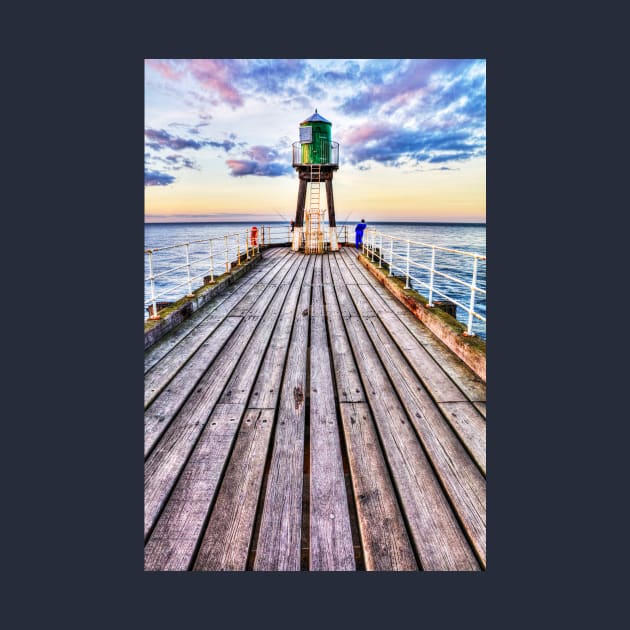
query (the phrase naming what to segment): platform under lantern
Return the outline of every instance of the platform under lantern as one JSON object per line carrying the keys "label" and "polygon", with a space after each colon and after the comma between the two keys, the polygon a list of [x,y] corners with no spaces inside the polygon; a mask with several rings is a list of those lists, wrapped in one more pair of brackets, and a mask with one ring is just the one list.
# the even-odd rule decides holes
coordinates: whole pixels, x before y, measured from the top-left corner
{"label": "platform under lantern", "polygon": [[[332,123],[319,114],[316,108],[314,114],[299,124],[300,141],[293,143],[293,166],[297,171],[299,179],[299,186],[292,244],[292,250],[297,251],[302,250],[306,253],[321,253],[327,248],[332,251],[338,250],[332,181],[334,171],[339,169],[339,143],[332,141]],[[323,204],[321,183],[325,184],[326,204]]]}

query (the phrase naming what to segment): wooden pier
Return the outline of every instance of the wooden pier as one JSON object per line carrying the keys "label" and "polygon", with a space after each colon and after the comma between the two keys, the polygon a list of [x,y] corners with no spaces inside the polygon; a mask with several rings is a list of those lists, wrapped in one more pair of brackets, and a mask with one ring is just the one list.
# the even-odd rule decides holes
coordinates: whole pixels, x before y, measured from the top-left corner
{"label": "wooden pier", "polygon": [[261,571],[338,570],[483,570],[486,566],[486,388],[484,383],[360,265],[356,250],[343,247],[341,252],[307,255],[279,247],[263,250],[261,263],[145,351],[145,570]]}

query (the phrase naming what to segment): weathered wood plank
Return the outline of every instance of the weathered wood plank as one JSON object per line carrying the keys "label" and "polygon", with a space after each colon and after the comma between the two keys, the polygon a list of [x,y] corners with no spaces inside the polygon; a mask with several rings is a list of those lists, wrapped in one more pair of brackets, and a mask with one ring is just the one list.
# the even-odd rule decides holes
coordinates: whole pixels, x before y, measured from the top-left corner
{"label": "weathered wood plank", "polygon": [[212,334],[228,316],[243,316],[248,313],[252,305],[263,291],[265,285],[258,281],[264,277],[268,282],[278,273],[282,271],[282,264],[278,264],[274,267],[267,270],[265,276],[249,278],[244,283],[247,292],[237,292],[225,300],[208,315],[176,345],[155,365],[145,374],[144,403],[146,409],[149,405],[166,386],[169,382],[194,354],[202,344],[208,343],[214,346],[215,342],[210,339]]}
{"label": "weathered wood plank", "polygon": [[[232,336],[208,371],[204,375],[197,385],[195,390],[181,408],[145,462],[145,536],[150,532],[166,499],[204,426],[224,388],[228,383],[233,371],[253,334],[259,322],[259,317],[247,317]],[[256,306],[261,310],[266,309],[278,290],[278,286],[269,286],[262,294]],[[293,258],[293,264],[297,265],[298,261]]]}
{"label": "weathered wood plank", "polygon": [[[376,424],[391,472],[422,568],[426,570],[479,570],[479,565],[423,450],[413,426],[409,420],[367,334],[363,323],[354,312],[355,316],[344,319],[349,340],[358,355],[358,366],[362,379],[366,384],[366,395],[373,411]],[[349,291],[344,283],[334,284],[338,295]]]}
{"label": "weathered wood plank", "polygon": [[322,270],[323,254],[315,255],[314,272],[312,282],[313,291],[312,292],[312,298],[310,308],[310,313],[311,317],[325,317],[325,313],[322,289],[323,280],[322,275]]}
{"label": "weathered wood plank", "polygon": [[[356,310],[347,291],[337,294],[337,302],[340,313],[344,319],[353,316],[357,316]],[[327,258],[329,263],[332,282],[332,284],[336,286],[345,285],[346,279],[343,275],[338,264],[339,256],[338,254],[330,254]]]}
{"label": "weathered wood plank", "polygon": [[[403,356],[389,339],[386,331],[379,320],[371,319],[365,323],[366,330],[401,401],[419,436],[423,446],[463,525],[485,567],[486,541],[486,482],[479,468],[485,469],[485,427],[480,435],[467,430],[463,436],[469,440],[465,448],[458,436],[446,420]],[[472,460],[467,447],[473,455],[478,465]]]}
{"label": "weathered wood plank", "polygon": [[[418,366],[422,360],[435,370],[435,357],[428,355],[430,341],[423,345],[414,332],[379,293],[379,289],[348,254],[303,255],[287,252],[286,258],[298,262],[279,275],[276,263],[272,282],[265,283],[260,302],[249,289],[239,300],[243,317],[205,373],[199,376],[145,463],[145,491],[150,522],[144,564],[148,570],[244,570],[251,553],[254,570],[300,570],[300,545],[307,541],[310,570],[355,569],[347,494],[351,482],[365,567],[369,570],[414,570],[420,567],[429,570],[477,570],[485,565],[485,480],[471,459],[476,450],[485,472],[485,383],[482,401],[468,402],[468,394],[454,401],[445,396],[437,406],[432,394],[445,377],[436,372],[425,388]],[[250,550],[267,458],[269,467],[255,550]],[[465,520],[483,502],[483,537]],[[305,452],[304,435],[306,404],[310,418],[310,448]],[[484,482],[478,497],[469,479],[472,468]],[[351,481],[344,483],[342,449],[345,444]],[[226,377],[212,366],[220,364],[230,372]],[[149,409],[168,391],[166,386]],[[236,363],[230,362],[229,352],[236,353]],[[278,425],[272,425],[276,404]],[[158,452],[162,461],[149,463]],[[162,498],[153,492],[161,484]]]}
{"label": "weathered wood plank", "polygon": [[280,398],[273,451],[262,513],[254,566],[254,570],[291,570],[296,571],[300,569],[300,557],[304,448],[306,373],[306,364],[308,337],[310,297],[314,257],[310,256],[298,304]]}
{"label": "weathered wood plank", "polygon": [[460,438],[462,442],[469,451],[473,459],[478,465],[485,477],[486,471],[486,422],[474,403],[466,402],[453,402],[451,403],[438,403],[438,406]]}
{"label": "weathered wood plank", "polygon": [[324,284],[323,288],[331,343],[331,351],[351,476],[365,566],[367,570],[416,570],[417,565],[380,446],[369,407],[365,402],[365,396],[337,303],[328,261],[329,256],[325,257],[322,269]]}
{"label": "weathered wood plank", "polygon": [[323,260],[322,268],[324,281],[323,290],[334,368],[338,398],[339,402],[365,402],[363,388],[349,342],[346,333],[333,284],[330,272],[330,265],[329,260],[333,256],[329,254]]}
{"label": "weathered wood plank", "polygon": [[[225,341],[232,335],[234,330],[242,321],[243,317],[233,317],[229,315],[211,337],[207,339],[163,389],[146,411],[144,416],[145,434],[145,457],[166,430],[176,414],[194,390],[198,386],[199,380],[208,368],[215,370],[210,364],[225,347],[228,352],[233,352],[235,348]],[[258,296],[256,304],[250,307],[250,314],[259,315],[269,302],[278,285],[267,288],[264,300],[260,294],[259,288],[252,287]],[[279,273],[284,275],[295,261],[289,257],[279,262],[276,270],[266,276],[267,281],[271,281]],[[252,327],[248,325],[245,334],[251,333]],[[235,339],[240,340],[240,332]],[[240,347],[237,342],[236,348]]]}
{"label": "weathered wood plank", "polygon": [[193,570],[216,571],[236,571],[245,570],[256,510],[262,481],[264,465],[270,440],[274,415],[274,409],[247,409],[232,454],[194,564]]}
{"label": "weathered wood plank", "polygon": [[[443,402],[460,401],[465,407],[460,407],[459,416],[455,407],[447,405],[441,407],[442,412],[485,476],[486,470],[486,450],[485,421],[479,416],[463,394],[428,353],[416,341],[393,315],[382,316],[385,323],[370,321],[369,316],[374,314],[359,285],[347,287],[376,348],[396,364],[396,369],[402,373],[401,379],[407,386],[419,379],[413,388],[412,397],[423,399],[423,407],[430,410],[431,416],[436,417],[437,409],[432,401]],[[394,344],[394,339],[403,347],[399,348]],[[464,408],[469,411],[463,419]],[[408,367],[415,367],[415,375]]]}
{"label": "weathered wood plank", "polygon": [[275,326],[286,299],[291,286],[295,285],[299,287],[299,283],[294,282],[296,277],[304,278],[305,265],[300,265],[300,261],[296,258],[290,272],[283,277],[290,279],[289,284],[282,283],[278,285],[278,290],[272,302],[265,313],[264,317],[247,346],[247,354],[239,363],[239,370],[226,389],[219,402],[228,403],[236,402],[246,404],[249,399],[251,387],[255,379],[261,361],[264,356]]}
{"label": "weathered wood plank", "polygon": [[[227,317],[217,329],[214,335],[201,346],[193,356],[162,391],[145,412],[144,417],[144,452],[146,457],[167,429],[178,411],[204,375],[213,365],[216,358],[226,346],[236,328],[240,325],[243,318]],[[221,369],[217,366],[216,370]]]}
{"label": "weathered wood plank", "polygon": [[355,504],[359,526],[362,550],[366,569],[374,571],[405,571],[418,569],[413,550],[402,516],[379,442],[371,412],[367,403],[339,403],[349,461]]}
{"label": "weathered wood plank", "polygon": [[261,262],[255,267],[240,281],[227,288],[202,308],[195,312],[188,318],[145,351],[144,356],[144,372],[147,372],[186,337],[192,331],[218,308],[222,306],[227,300],[239,300],[249,289],[255,283],[272,268],[276,265],[278,259],[287,255],[287,252],[281,252],[277,250],[272,250],[269,254],[265,253]]}
{"label": "weathered wood plank", "polygon": [[[245,570],[254,525],[257,506],[275,410],[294,317],[308,258],[303,256],[286,297],[252,393],[240,432],[214,507],[195,565],[197,570]],[[269,403],[268,409],[251,408],[265,401]],[[262,391],[264,395],[257,395]]]}
{"label": "weathered wood plank", "polygon": [[475,401],[473,404],[484,418],[485,420],[486,416],[486,402]]}
{"label": "weathered wood plank", "polygon": [[[270,291],[277,288],[270,304],[265,307],[265,303],[261,302],[254,305],[248,318],[261,317],[260,322],[242,354],[237,368],[226,385],[224,393],[208,421],[210,425],[221,420],[223,410],[228,409],[230,414],[239,419],[244,413],[249,394],[279,314],[290,286],[285,284],[278,284],[274,287],[266,287]],[[183,483],[187,483],[186,496],[197,502],[207,498],[207,509],[205,513],[200,509],[193,515],[179,513],[181,518],[169,518],[168,529],[160,528],[160,536],[162,540],[170,539],[176,541],[183,537],[191,538],[196,535],[199,539],[203,532],[203,527],[216,487],[212,487],[213,494],[209,495],[209,489],[205,480],[196,478],[191,480],[187,474],[188,467],[200,457],[199,452],[206,448],[204,442],[206,433],[202,433],[200,440],[191,455],[175,488]],[[174,548],[169,555],[169,564],[166,568],[173,566],[174,561],[178,567],[192,560],[182,556],[179,550]],[[291,276],[294,268],[299,266],[299,260],[294,258],[288,272]],[[164,514],[168,514],[170,509],[168,502],[164,509]]]}
{"label": "weathered wood plank", "polygon": [[243,323],[236,333],[224,348],[215,362],[198,383],[196,388],[175,416],[147,458],[145,464],[145,484],[144,488],[145,506],[145,536],[150,532],[167,498],[220,396],[238,362],[239,357],[258,322],[251,320]]}
{"label": "weathered wood plank", "polygon": [[[330,257],[336,254],[329,253],[322,257],[322,285],[324,288],[324,294],[333,284],[331,273],[330,262]],[[331,310],[335,310],[336,312],[340,312],[338,304],[335,297],[335,300],[331,303],[326,305],[326,314]]]}
{"label": "weathered wood plank", "polygon": [[290,340],[293,323],[296,316],[297,302],[301,291],[302,283],[309,257],[302,256],[300,265],[286,298],[283,309],[279,317],[255,384],[249,402],[249,408],[276,408],[280,392],[280,386]]}
{"label": "weathered wood plank", "polygon": [[422,568],[426,570],[477,570],[478,566],[474,555],[446,498],[404,409],[398,399],[395,389],[385,374],[360,320],[356,318],[349,318],[346,322],[351,343],[360,348],[365,361],[359,362],[359,369],[366,384],[366,395],[372,409],[394,482],[397,488]]}
{"label": "weathered wood plank", "polygon": [[[420,322],[383,287],[377,281],[358,261],[352,254],[344,253],[344,260],[352,272],[363,274],[368,282],[360,287],[383,322],[388,328],[401,348],[413,347],[408,340],[409,333],[420,344],[466,396],[469,401],[485,401],[486,395],[486,384],[430,331]],[[402,329],[398,321],[404,325]],[[395,318],[391,317],[390,313],[394,314]]]}
{"label": "weathered wood plank", "polygon": [[240,405],[217,405],[199,440],[154,529],[145,546],[145,570],[188,570],[200,535],[200,525],[204,522],[224,469],[240,420]]}
{"label": "weathered wood plank", "polygon": [[[442,368],[427,351],[411,334],[393,312],[381,310],[379,317],[418,375],[436,401],[464,401],[468,400],[466,396],[455,384]],[[365,318],[377,315],[368,296],[374,296],[369,285],[349,285],[348,290],[361,317]],[[423,326],[419,321],[416,326]],[[343,257],[345,263],[347,257]]]}
{"label": "weathered wood plank", "polygon": [[[194,363],[209,364],[210,360],[203,357],[209,352],[217,352],[225,342],[227,338],[223,329],[228,328],[232,330],[239,324],[242,318],[229,318],[227,313],[216,316],[210,316],[195,330],[200,332],[198,337],[190,334],[178,345],[176,349],[168,354],[145,375],[144,384],[144,404],[145,410],[177,374],[182,368],[188,368],[190,359]],[[186,377],[185,382],[190,383],[192,387],[196,381]]]}
{"label": "weathered wood plank", "polygon": [[[397,317],[394,313],[382,313],[378,315],[365,303],[370,304],[363,293],[357,294],[361,287],[357,285],[348,289],[357,306],[361,305],[361,309],[357,309],[364,320],[371,315],[379,318],[388,331],[398,347],[405,356],[434,398],[440,402],[465,401],[469,399],[465,395],[436,361],[409,331]],[[419,321],[417,325],[422,325]]]}
{"label": "weathered wood plank", "polygon": [[357,273],[363,275],[367,282],[366,286],[370,286],[376,290],[381,301],[388,306],[394,312],[410,318],[415,324],[420,324],[417,328],[417,333],[421,342],[430,341],[435,339],[434,334],[420,322],[386,289],[369,272],[358,260],[358,255],[353,252],[343,251],[344,259],[351,269]]}
{"label": "weathered wood plank", "polygon": [[319,316],[313,314],[311,318],[310,345],[310,415],[310,527],[309,542],[310,546],[309,563],[310,570],[355,570],[353,546],[345,484],[334,391],[325,319],[323,315],[323,297],[321,281],[321,266],[322,256],[318,255],[316,261],[316,273],[312,291],[312,312],[322,312]]}

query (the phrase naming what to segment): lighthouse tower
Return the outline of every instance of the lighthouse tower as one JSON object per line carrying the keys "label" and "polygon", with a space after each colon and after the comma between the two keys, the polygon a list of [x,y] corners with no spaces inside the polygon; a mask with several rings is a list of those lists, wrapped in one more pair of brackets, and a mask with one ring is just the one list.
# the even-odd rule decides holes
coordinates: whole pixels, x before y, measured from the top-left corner
{"label": "lighthouse tower", "polygon": [[[324,251],[325,233],[327,229],[329,248],[332,252],[338,250],[332,181],[334,171],[339,169],[339,144],[332,141],[332,123],[319,114],[316,108],[314,114],[299,124],[300,140],[293,144],[293,166],[298,174],[299,184],[296,213],[294,225],[292,249],[298,252],[303,246],[305,253],[318,253]],[[325,209],[321,196],[321,183],[325,183],[326,203]],[[325,220],[326,211],[328,215],[327,228]]]}

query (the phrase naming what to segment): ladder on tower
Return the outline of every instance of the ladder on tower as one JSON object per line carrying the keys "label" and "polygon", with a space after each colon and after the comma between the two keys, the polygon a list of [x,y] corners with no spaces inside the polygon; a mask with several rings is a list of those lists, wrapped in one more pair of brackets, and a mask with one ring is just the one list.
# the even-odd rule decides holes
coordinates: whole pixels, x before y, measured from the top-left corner
{"label": "ladder on tower", "polygon": [[324,248],[320,202],[321,164],[310,164],[310,188],[309,209],[306,214],[306,218],[305,253],[322,253]]}

